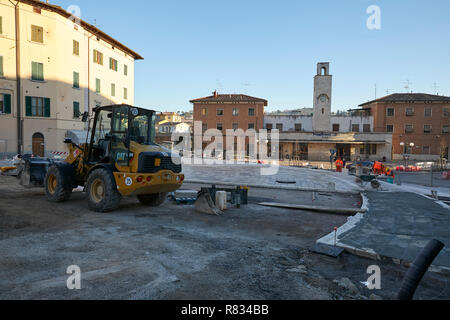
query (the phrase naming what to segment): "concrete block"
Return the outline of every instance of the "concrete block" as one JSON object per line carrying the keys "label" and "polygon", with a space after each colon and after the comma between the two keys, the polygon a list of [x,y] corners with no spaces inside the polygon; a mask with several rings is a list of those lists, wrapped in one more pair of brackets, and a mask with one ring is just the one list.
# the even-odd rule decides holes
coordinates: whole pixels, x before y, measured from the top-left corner
{"label": "concrete block", "polygon": [[227,193],[224,191],[217,191],[216,194],[216,207],[220,210],[226,210],[227,206]]}

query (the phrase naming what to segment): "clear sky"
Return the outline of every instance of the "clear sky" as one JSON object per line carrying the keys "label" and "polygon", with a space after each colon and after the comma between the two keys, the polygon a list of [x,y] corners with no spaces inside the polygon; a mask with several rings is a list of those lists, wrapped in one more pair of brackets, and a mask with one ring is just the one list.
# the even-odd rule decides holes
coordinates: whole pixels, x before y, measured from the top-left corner
{"label": "clear sky", "polygon": [[[332,111],[352,108],[375,97],[375,84],[377,88],[377,97],[396,92],[405,92],[408,79],[411,92],[435,93],[434,82],[440,95],[450,95],[450,0],[311,0],[307,1],[259,0],[162,0],[156,1],[136,0],[132,1],[106,0],[49,0],[67,9],[72,4],[80,6],[82,18],[98,27],[143,56],[145,60],[136,62],[135,105],[166,111],[191,110],[189,100],[210,95],[216,88],[221,93],[244,93],[269,100],[268,111],[313,106],[313,80],[317,62],[330,61],[333,83]],[[381,10],[381,30],[368,30],[366,22],[370,15],[365,12],[370,5],[377,5]]]}

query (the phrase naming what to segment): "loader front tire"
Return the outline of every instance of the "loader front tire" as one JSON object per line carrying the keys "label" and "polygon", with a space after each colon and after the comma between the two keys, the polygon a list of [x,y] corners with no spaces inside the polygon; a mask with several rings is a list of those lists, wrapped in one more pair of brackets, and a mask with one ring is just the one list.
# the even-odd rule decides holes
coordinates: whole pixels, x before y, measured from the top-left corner
{"label": "loader front tire", "polygon": [[97,169],[90,174],[87,180],[86,185],[86,191],[88,202],[88,206],[92,211],[101,212],[109,212],[117,209],[120,203],[121,197],[120,193],[117,190],[116,181],[115,183],[114,177],[108,170],[104,169]]}
{"label": "loader front tire", "polygon": [[165,201],[167,197],[167,193],[158,193],[156,194],[138,195],[137,197],[141,204],[145,206],[157,207],[158,206],[162,205]]}
{"label": "loader front tire", "polygon": [[49,167],[44,180],[44,186],[46,194],[48,200],[52,202],[63,202],[69,200],[73,189],[69,180],[70,179],[69,174],[65,168],[55,165]]}

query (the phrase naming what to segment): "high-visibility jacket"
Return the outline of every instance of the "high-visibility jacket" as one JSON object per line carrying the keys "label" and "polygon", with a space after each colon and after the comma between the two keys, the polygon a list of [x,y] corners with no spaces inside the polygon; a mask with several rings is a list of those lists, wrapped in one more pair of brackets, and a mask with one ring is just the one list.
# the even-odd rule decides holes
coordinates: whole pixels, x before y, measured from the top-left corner
{"label": "high-visibility jacket", "polygon": [[336,167],[343,167],[343,161],[341,160],[337,160],[336,163]]}
{"label": "high-visibility jacket", "polygon": [[373,169],[378,171],[382,171],[383,169],[383,164],[381,162],[377,161],[376,161],[373,166]]}

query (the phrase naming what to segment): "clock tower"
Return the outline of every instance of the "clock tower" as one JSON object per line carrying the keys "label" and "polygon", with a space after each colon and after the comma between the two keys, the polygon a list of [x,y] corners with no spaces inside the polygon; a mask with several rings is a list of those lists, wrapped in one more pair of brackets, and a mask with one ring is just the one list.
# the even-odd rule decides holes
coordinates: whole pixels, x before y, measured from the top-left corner
{"label": "clock tower", "polygon": [[325,133],[331,131],[331,106],[332,84],[332,77],[329,73],[329,63],[327,62],[317,63],[317,74],[314,78],[314,82],[313,121],[313,131],[319,133],[323,132]]}

